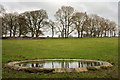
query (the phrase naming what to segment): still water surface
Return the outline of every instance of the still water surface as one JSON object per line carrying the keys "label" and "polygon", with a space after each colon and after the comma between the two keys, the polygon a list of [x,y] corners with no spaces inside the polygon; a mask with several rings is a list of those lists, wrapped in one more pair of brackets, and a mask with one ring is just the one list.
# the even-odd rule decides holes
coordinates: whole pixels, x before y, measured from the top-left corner
{"label": "still water surface", "polygon": [[27,62],[19,64],[15,64],[22,67],[33,67],[46,68],[77,68],[88,67],[97,66],[104,65],[104,63],[102,62],[87,62],[73,61],[41,61],[37,62],[31,62],[27,63]]}

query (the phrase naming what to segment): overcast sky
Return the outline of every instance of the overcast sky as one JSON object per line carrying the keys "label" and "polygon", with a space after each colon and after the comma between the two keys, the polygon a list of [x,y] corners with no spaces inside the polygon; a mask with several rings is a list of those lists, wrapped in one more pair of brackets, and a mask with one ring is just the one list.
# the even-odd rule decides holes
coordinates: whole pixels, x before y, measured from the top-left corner
{"label": "overcast sky", "polygon": [[30,2],[25,1],[27,2],[23,2],[23,0],[21,0],[21,2],[18,0],[13,0],[13,2],[8,2],[8,0],[4,0],[4,2],[0,2],[0,4],[4,6],[8,13],[9,12],[18,12],[20,13],[25,11],[34,10],[43,9],[47,11],[49,18],[50,19],[54,19],[54,15],[57,10],[62,6],[64,5],[65,6],[70,6],[74,7],[75,11],[86,12],[89,14],[96,14],[100,16],[111,20],[116,22],[117,24],[118,22],[118,3],[117,1],[119,0],[114,0],[114,3],[113,0],[108,0],[105,2],[100,2],[100,0],[97,1],[99,2],[95,2],[95,0],[94,0],[91,2],[85,1],[87,2],[83,2],[80,0],[73,1],[73,0],[68,1],[68,0],[65,1],[61,0],[62,1],[56,0],[52,0],[51,2],[47,0],[44,0],[44,2],[41,2],[41,0],[36,0],[40,2],[32,2],[35,0],[31,0],[31,2],[29,1]]}

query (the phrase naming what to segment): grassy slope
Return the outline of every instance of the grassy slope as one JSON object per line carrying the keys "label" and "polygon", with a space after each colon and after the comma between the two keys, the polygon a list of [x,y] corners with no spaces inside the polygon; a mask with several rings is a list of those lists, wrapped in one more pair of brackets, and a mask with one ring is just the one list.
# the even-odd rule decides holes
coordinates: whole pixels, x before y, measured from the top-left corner
{"label": "grassy slope", "polygon": [[[20,77],[24,78],[29,77],[36,78],[34,77],[40,78],[38,77],[42,78],[53,77],[51,78],[58,77],[56,78],[62,77],[60,78],[66,77],[70,77],[70,78],[74,77],[87,78],[92,78],[96,77],[103,78],[108,78],[113,77],[111,78],[116,78],[118,74],[117,75],[118,55],[118,38],[88,38],[78,39],[74,39],[70,38],[72,39],[50,39],[32,40],[4,40],[2,41],[3,46],[2,48],[3,52],[2,56],[3,64],[3,78],[8,77],[12,77],[10,78],[16,77],[16,78]],[[49,73],[45,74],[43,73],[35,74],[27,73],[23,71],[14,71],[8,68],[6,68],[5,69],[4,64],[10,61],[19,60],[30,59],[34,59],[37,58],[78,58],[87,59],[100,60],[104,60],[114,64],[114,67],[111,69],[107,70],[91,71],[87,72],[71,73],[59,73],[53,74]]]}

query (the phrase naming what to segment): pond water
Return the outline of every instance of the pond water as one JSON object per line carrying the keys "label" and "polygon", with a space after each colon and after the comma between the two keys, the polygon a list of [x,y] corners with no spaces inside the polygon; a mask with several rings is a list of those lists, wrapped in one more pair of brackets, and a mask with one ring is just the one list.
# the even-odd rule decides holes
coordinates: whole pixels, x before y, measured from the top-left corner
{"label": "pond water", "polygon": [[73,61],[41,61],[37,62],[27,62],[16,64],[17,65],[23,67],[33,67],[46,68],[79,68],[86,67],[99,66],[104,65],[104,62],[87,62]]}

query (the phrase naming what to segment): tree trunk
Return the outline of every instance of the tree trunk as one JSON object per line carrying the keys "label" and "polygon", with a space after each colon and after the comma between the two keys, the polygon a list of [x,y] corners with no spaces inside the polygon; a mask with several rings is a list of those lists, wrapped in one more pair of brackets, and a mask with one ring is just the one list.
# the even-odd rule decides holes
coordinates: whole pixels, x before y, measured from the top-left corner
{"label": "tree trunk", "polygon": [[88,30],[86,33],[87,33],[86,36],[87,38],[89,35]]}
{"label": "tree trunk", "polygon": [[113,31],[111,31],[111,38],[113,35]]}
{"label": "tree trunk", "polygon": [[38,38],[38,34],[36,34],[36,38]]}
{"label": "tree trunk", "polygon": [[15,33],[13,33],[13,37],[15,37]]}
{"label": "tree trunk", "polygon": [[[68,30],[67,30],[67,38],[69,37],[69,26],[68,26]],[[68,24],[69,25],[69,24]]]}
{"label": "tree trunk", "polygon": [[81,31],[81,39],[83,36],[83,31]]}
{"label": "tree trunk", "polygon": [[15,37],[16,31],[14,29],[13,33],[13,37]]}
{"label": "tree trunk", "polygon": [[78,31],[78,38],[80,38],[80,31]]}
{"label": "tree trunk", "polygon": [[54,26],[52,26],[52,39],[54,35]]}
{"label": "tree trunk", "polygon": [[62,30],[61,35],[62,38],[64,38],[64,30]]}
{"label": "tree trunk", "polygon": [[101,36],[102,38],[102,34],[101,32]]}
{"label": "tree trunk", "polygon": [[110,38],[111,36],[111,29],[110,31]]}
{"label": "tree trunk", "polygon": [[12,20],[11,18],[10,29],[10,37],[12,37]]}
{"label": "tree trunk", "polygon": [[116,35],[115,30],[114,32],[114,38]]}
{"label": "tree trunk", "polygon": [[90,35],[91,35],[92,38],[92,30]]}
{"label": "tree trunk", "polygon": [[38,30],[36,30],[36,37],[37,39],[39,35],[38,34]]}
{"label": "tree trunk", "polygon": [[54,35],[54,31],[52,29],[52,39]]}
{"label": "tree trunk", "polygon": [[34,34],[32,32],[32,37],[34,37]]}
{"label": "tree trunk", "polygon": [[21,37],[21,31],[19,34],[19,37]]}
{"label": "tree trunk", "polygon": [[65,38],[67,38],[67,33],[65,28]]}
{"label": "tree trunk", "polygon": [[10,29],[10,38],[12,35],[12,31]]}
{"label": "tree trunk", "polygon": [[31,32],[32,36],[30,37],[34,37],[34,33],[32,29]]}
{"label": "tree trunk", "polygon": [[106,29],[105,32],[104,36],[106,37]]}
{"label": "tree trunk", "polygon": [[103,34],[103,31],[101,31],[101,38]]}
{"label": "tree trunk", "polygon": [[98,32],[98,36],[99,38],[99,34]]}

